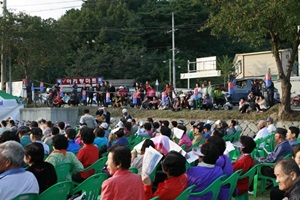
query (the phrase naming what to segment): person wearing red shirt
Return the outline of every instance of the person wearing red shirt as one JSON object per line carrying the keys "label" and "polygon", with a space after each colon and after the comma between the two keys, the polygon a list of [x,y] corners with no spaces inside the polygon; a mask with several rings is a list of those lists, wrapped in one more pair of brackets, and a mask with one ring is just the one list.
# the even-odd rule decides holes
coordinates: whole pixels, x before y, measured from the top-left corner
{"label": "person wearing red shirt", "polygon": [[[83,164],[84,168],[87,168],[99,159],[99,152],[98,147],[93,144],[95,137],[94,132],[93,134],[93,129],[87,127],[83,127],[80,131],[82,140],[84,145],[78,152],[77,159]],[[94,174],[94,170],[91,170],[86,172],[82,172],[73,175],[72,179],[77,182],[82,182],[86,179]]]}
{"label": "person wearing red shirt", "polygon": [[[253,151],[256,146],[256,144],[252,138],[247,136],[241,136],[240,138],[240,142],[242,145],[241,150],[242,154],[238,160],[234,163],[233,164],[234,171],[236,171],[240,169],[243,169],[243,173],[245,173],[251,169],[251,167],[255,165],[255,161],[254,160],[251,156],[251,152]],[[240,195],[245,193],[248,192],[248,178],[244,178],[246,179],[242,179],[237,182],[237,195]]]}
{"label": "person wearing red shirt", "polygon": [[173,200],[177,197],[186,189],[188,184],[187,181],[187,177],[185,173],[186,169],[185,166],[186,160],[180,153],[173,151],[172,151],[167,154],[165,158],[161,163],[163,171],[167,176],[168,177],[164,182],[160,183],[159,184],[157,189],[155,193],[152,193],[152,184],[150,179],[148,175],[143,174],[142,179],[144,184],[144,188],[145,194],[147,200],[152,198],[158,196],[160,200]]}

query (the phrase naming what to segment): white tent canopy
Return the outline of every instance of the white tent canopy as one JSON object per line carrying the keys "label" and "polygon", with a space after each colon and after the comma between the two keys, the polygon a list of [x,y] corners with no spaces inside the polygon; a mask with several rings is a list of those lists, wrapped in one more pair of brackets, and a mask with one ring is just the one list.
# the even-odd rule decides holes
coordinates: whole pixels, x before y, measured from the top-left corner
{"label": "white tent canopy", "polygon": [[7,119],[5,118],[10,117],[15,120],[20,120],[20,109],[24,108],[24,105],[19,103],[18,101],[18,97],[13,96],[4,92],[0,90],[0,120]]}

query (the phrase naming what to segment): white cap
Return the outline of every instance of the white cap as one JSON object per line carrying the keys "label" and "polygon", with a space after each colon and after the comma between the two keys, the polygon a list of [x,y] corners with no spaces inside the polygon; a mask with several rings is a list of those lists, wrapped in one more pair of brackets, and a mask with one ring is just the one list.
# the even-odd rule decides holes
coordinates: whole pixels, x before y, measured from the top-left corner
{"label": "white cap", "polygon": [[217,120],[215,123],[216,125],[217,123],[217,125],[221,123],[221,120]]}
{"label": "white cap", "polygon": [[125,107],[122,111],[123,114],[128,112],[128,111]]}
{"label": "white cap", "polygon": [[108,127],[108,124],[106,122],[102,122],[100,126],[101,127],[105,129],[109,128]]}
{"label": "white cap", "polygon": [[119,121],[116,126],[122,128],[123,128],[124,125],[122,121]]}
{"label": "white cap", "polygon": [[127,122],[130,122],[131,124],[132,120],[130,117],[128,120],[127,118]]}

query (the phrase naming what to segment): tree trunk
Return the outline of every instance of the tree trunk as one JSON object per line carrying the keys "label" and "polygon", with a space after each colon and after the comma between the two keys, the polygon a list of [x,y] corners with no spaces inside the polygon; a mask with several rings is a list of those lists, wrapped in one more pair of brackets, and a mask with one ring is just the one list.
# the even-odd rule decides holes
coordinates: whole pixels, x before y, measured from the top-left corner
{"label": "tree trunk", "polygon": [[279,118],[283,120],[287,118],[288,114],[289,116],[291,112],[290,98],[291,94],[291,84],[289,80],[285,79],[281,79],[281,83],[282,93],[281,102],[279,106],[278,115]]}

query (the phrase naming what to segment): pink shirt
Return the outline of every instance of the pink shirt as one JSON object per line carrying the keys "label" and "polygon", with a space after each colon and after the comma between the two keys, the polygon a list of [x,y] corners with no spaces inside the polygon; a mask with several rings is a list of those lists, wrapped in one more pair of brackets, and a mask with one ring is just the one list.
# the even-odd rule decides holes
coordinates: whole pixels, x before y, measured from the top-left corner
{"label": "pink shirt", "polygon": [[117,170],[113,176],[107,180],[103,182],[102,186],[101,199],[102,200],[129,200],[134,199],[141,200],[145,200],[145,195],[142,181],[139,175],[131,173],[129,170]]}
{"label": "pink shirt", "polygon": [[178,145],[180,146],[184,144],[186,144],[186,148],[184,150],[188,149],[192,146],[192,142],[189,137],[185,134],[184,133],[179,141]]}

